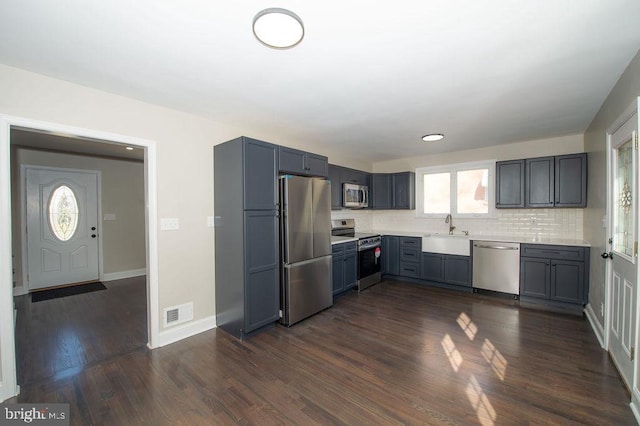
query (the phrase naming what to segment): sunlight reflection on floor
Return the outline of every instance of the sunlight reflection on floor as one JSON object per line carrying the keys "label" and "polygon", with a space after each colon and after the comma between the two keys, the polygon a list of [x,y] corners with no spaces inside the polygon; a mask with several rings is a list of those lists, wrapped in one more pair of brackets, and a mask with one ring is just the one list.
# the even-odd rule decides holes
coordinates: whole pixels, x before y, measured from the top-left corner
{"label": "sunlight reflection on floor", "polygon": [[473,341],[478,330],[477,326],[472,322],[468,315],[464,311],[459,316],[457,320],[458,324],[465,333],[470,340]]}
{"label": "sunlight reflection on floor", "polygon": [[486,361],[490,364],[493,370],[500,379],[500,380],[504,381],[506,373],[507,365],[507,361],[493,344],[487,339],[485,339],[482,348],[481,352]]}
{"label": "sunlight reflection on floor", "polygon": [[475,409],[479,421],[482,425],[489,426],[493,425],[497,417],[496,412],[476,378],[472,374],[471,376],[466,391],[467,396],[471,404]]}
{"label": "sunlight reflection on floor", "polygon": [[441,343],[445,352],[454,371],[457,373],[463,361],[463,359],[460,353],[457,349],[454,343],[449,334],[446,334]]}

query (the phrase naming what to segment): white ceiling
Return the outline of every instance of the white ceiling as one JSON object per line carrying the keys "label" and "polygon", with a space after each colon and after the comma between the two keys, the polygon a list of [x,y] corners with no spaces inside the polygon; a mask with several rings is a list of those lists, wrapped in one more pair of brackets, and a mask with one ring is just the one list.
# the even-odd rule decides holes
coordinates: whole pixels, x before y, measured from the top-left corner
{"label": "white ceiling", "polygon": [[[640,48],[640,0],[480,0],[310,1],[280,0],[276,3],[254,0],[231,2],[196,0],[1,0],[0,5],[0,63],[192,113],[247,129],[278,135],[284,139],[337,146],[350,156],[376,161],[578,133],[584,131],[623,71]],[[272,50],[260,44],[253,37],[251,24],[256,12],[269,7],[285,7],[295,12],[305,22],[306,38],[292,50]],[[430,132],[443,132],[446,140],[436,144],[420,143],[421,136]]]}

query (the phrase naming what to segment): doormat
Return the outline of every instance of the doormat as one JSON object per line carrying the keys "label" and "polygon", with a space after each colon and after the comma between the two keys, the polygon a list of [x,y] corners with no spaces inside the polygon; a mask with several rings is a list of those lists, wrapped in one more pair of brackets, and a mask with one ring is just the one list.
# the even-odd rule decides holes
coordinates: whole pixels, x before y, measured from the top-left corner
{"label": "doormat", "polygon": [[31,293],[31,302],[38,302],[63,297],[103,290],[107,289],[102,282],[96,282],[87,284],[64,287],[34,292]]}

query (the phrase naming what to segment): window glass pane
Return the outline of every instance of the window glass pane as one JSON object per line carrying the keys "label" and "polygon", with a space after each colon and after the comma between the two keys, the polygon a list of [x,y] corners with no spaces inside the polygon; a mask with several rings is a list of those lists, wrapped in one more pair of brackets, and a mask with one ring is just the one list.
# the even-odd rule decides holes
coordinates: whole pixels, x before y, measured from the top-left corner
{"label": "window glass pane", "polygon": [[471,170],[457,171],[457,213],[462,214],[487,214],[489,210],[488,195],[488,169],[477,169]]}
{"label": "window glass pane", "polygon": [[450,172],[445,173],[425,174],[423,178],[424,198],[423,212],[427,214],[432,213],[449,213],[451,208],[450,199]]}
{"label": "window glass pane", "polygon": [[75,233],[78,222],[78,206],[75,195],[71,189],[67,185],[62,185],[55,190],[52,194],[49,203],[49,221],[52,231],[57,238],[62,241],[68,241]]}
{"label": "window glass pane", "polygon": [[615,186],[616,196],[614,206],[614,223],[613,246],[614,251],[625,254],[629,256],[633,256],[633,246],[634,242],[633,233],[633,201],[633,177],[632,150],[631,139],[617,149],[616,154],[616,169]]}

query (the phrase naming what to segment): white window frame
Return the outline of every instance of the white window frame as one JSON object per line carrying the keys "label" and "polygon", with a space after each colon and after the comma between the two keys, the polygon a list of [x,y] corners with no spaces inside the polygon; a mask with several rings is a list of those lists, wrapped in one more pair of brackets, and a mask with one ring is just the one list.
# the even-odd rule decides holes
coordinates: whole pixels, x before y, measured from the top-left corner
{"label": "white window frame", "polygon": [[[495,168],[496,160],[486,160],[482,161],[472,162],[416,168],[416,216],[427,218],[444,218],[448,215],[445,213],[424,213],[424,192],[423,183],[425,174],[429,174],[449,172],[451,189],[450,210],[451,215],[455,218],[491,218],[495,217]],[[483,168],[488,169],[488,213],[457,213],[457,172]]]}

